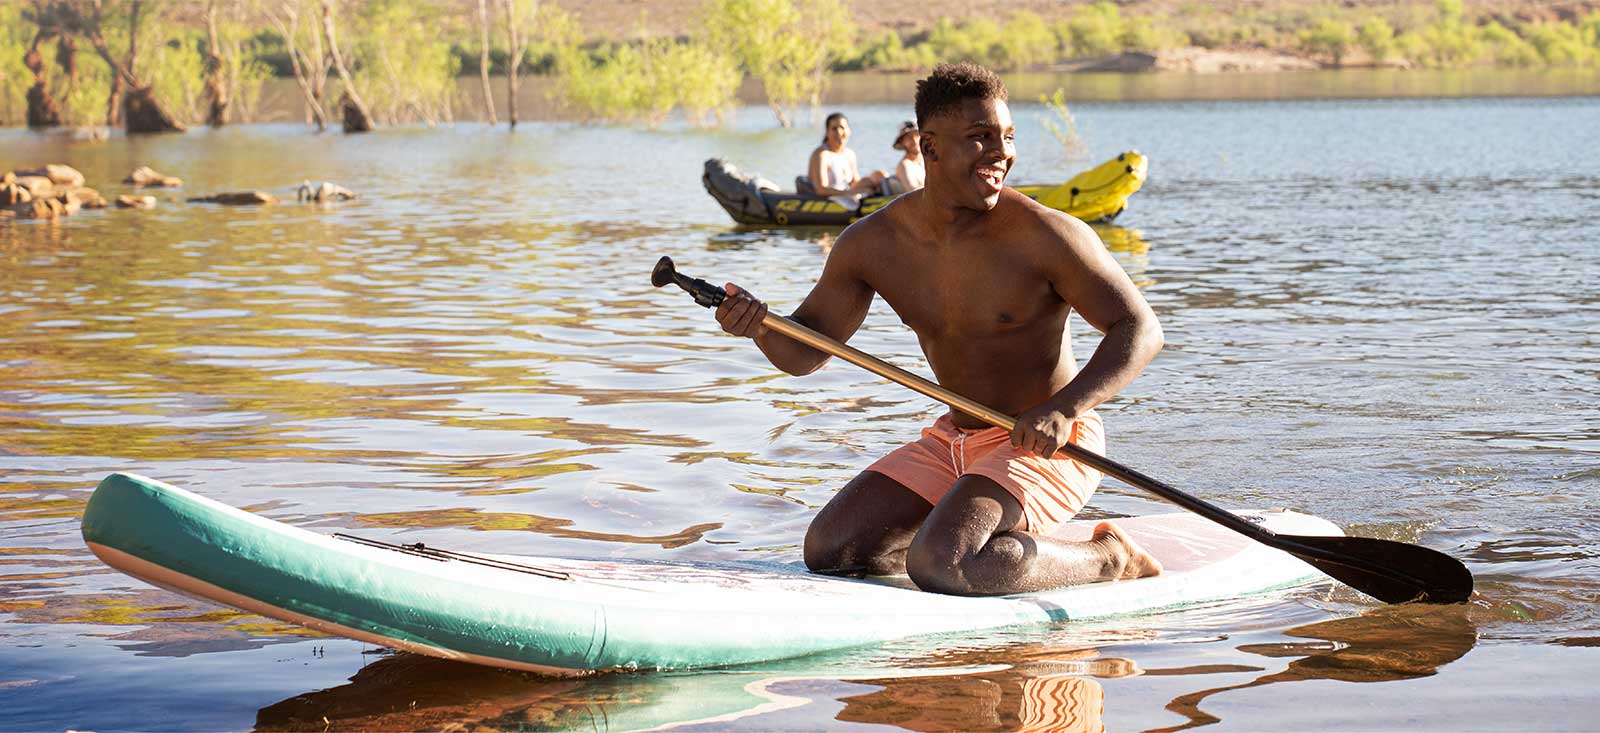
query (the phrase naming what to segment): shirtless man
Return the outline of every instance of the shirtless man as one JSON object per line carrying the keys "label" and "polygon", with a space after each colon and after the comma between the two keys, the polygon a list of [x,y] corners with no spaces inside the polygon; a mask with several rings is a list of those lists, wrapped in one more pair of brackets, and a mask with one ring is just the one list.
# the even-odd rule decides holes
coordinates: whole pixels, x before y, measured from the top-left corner
{"label": "shirtless man", "polygon": [[[1137,376],[1164,344],[1154,313],[1090,227],[1002,185],[1015,160],[1014,130],[1003,83],[988,70],[969,64],[941,65],[917,85],[916,114],[926,166],[926,184],[849,227],[837,239],[818,282],[790,318],[837,340],[847,340],[861,325],[876,292],[916,334],[939,384],[1019,419],[1009,435],[957,410],[942,417],[917,440],[885,456],[842,488],[814,519],[805,538],[804,559],[813,572],[887,574],[905,571],[922,590],[961,595],[1005,594],[1160,573],[1161,564],[1109,522],[1102,522],[1087,542],[1065,542],[1042,536],[1080,510],[1100,480],[1098,471],[1054,453],[1067,441],[1103,454],[1103,432],[1094,409]],[[761,326],[768,306],[731,282],[716,315],[725,332],[752,338],[774,366],[802,376],[821,367],[827,355]],[[1072,309],[1104,336],[1081,372],[1072,354],[1067,320]]]}

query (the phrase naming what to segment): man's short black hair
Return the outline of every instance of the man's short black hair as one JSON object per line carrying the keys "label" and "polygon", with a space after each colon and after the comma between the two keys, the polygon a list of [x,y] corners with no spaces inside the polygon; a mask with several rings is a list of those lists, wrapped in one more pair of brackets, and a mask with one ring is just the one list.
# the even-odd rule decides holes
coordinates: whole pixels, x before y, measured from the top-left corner
{"label": "man's short black hair", "polygon": [[1006,102],[1008,94],[1004,84],[998,76],[986,68],[970,62],[939,64],[928,77],[917,82],[915,100],[915,113],[919,127],[925,127],[929,119],[952,111],[968,99],[995,99]]}

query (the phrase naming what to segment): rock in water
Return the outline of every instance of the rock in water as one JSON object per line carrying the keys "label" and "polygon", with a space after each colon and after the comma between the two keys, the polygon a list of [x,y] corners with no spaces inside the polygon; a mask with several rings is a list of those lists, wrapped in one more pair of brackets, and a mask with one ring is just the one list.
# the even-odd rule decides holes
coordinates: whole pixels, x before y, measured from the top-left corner
{"label": "rock in water", "polygon": [[20,169],[14,172],[18,176],[30,176],[47,178],[54,186],[65,188],[78,187],[84,185],[85,179],[82,173],[67,165],[51,163],[32,169]]}
{"label": "rock in water", "polygon": [[140,166],[131,173],[123,182],[132,184],[141,187],[179,187],[184,184],[180,178],[164,175],[146,166]]}
{"label": "rock in water", "polygon": [[214,203],[228,205],[261,205],[277,203],[277,199],[270,194],[260,191],[250,191],[246,192],[231,192],[202,197],[197,197],[186,199],[190,202],[207,203]]}
{"label": "rock in water", "polygon": [[152,209],[156,204],[156,200],[154,196],[145,195],[141,196],[125,195],[119,195],[116,200],[116,207],[121,208]]}

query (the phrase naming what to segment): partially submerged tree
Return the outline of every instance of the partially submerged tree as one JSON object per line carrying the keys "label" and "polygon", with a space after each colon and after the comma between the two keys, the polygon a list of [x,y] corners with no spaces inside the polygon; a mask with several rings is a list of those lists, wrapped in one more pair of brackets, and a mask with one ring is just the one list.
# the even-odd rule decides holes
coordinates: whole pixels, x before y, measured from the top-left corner
{"label": "partially submerged tree", "polygon": [[207,41],[205,63],[205,88],[207,100],[206,123],[214,128],[226,124],[231,97],[229,86],[226,79],[222,45],[218,28],[218,0],[206,0],[204,15]]}
{"label": "partially submerged tree", "polygon": [[490,83],[490,18],[487,0],[478,0],[478,22],[480,34],[480,49],[479,72],[485,117],[486,121],[492,126],[497,124],[495,104],[493,98]]}
{"label": "partially submerged tree", "polygon": [[21,17],[34,23],[37,29],[23,57],[24,66],[32,74],[34,81],[26,93],[27,110],[26,119],[28,127],[36,129],[59,126],[63,120],[59,106],[50,91],[49,79],[41,47],[64,32],[58,9],[44,0],[34,0],[31,12],[24,12]]}
{"label": "partially submerged tree", "polygon": [[[324,98],[328,74],[331,69],[331,61],[323,48],[323,36],[314,22],[310,31],[303,38],[300,23],[304,0],[285,0],[271,17],[283,38],[293,74],[305,105],[307,121],[315,125],[318,131],[326,130],[328,119]],[[300,45],[302,41],[309,42],[312,48],[306,49]]]}
{"label": "partially submerged tree", "polygon": [[342,95],[339,104],[343,128],[346,133],[369,131],[373,129],[372,115],[356,89],[352,77],[338,45],[333,7],[334,0],[318,0],[321,12],[323,38],[329,58],[343,85]]}
{"label": "partially submerged tree", "polygon": [[[127,0],[125,4],[114,0],[50,0],[46,3],[64,28],[86,39],[108,67],[113,77],[112,105],[119,108],[125,129],[131,133],[180,132],[186,129],[168,110],[165,104],[154,93],[152,85],[141,76],[139,68],[142,22],[145,18],[146,0]],[[126,53],[119,59],[108,37],[112,32],[107,24],[114,20],[126,20]],[[117,94],[121,91],[121,105],[116,105]]]}
{"label": "partially submerged tree", "polygon": [[518,112],[519,72],[527,42],[526,24],[530,24],[538,8],[535,0],[502,0],[502,5],[507,37],[508,58],[507,65],[508,107],[510,128],[514,129],[519,121]]}
{"label": "partially submerged tree", "polygon": [[454,24],[438,5],[407,0],[367,0],[349,19],[345,58],[352,70],[352,81],[375,121],[384,124],[401,124],[418,121],[431,125],[453,120],[453,105],[457,97],[460,61],[452,50],[451,30],[466,33],[471,26],[466,23]]}

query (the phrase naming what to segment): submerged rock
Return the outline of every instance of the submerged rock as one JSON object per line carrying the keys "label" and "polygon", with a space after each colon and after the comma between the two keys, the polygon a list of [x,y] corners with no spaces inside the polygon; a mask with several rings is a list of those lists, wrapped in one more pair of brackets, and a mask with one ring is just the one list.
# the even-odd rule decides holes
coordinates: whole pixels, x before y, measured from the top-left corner
{"label": "submerged rock", "polygon": [[48,177],[33,175],[16,175],[14,181],[16,185],[26,189],[35,199],[47,196],[53,192],[55,187]]}
{"label": "submerged rock", "polygon": [[6,180],[0,184],[0,206],[14,206],[31,201],[34,197],[30,191],[16,183],[14,176],[7,174]]}
{"label": "submerged rock", "polygon": [[96,189],[85,187],[78,187],[67,193],[69,193],[80,201],[83,208],[92,209],[106,208],[109,204],[105,198]]}
{"label": "submerged rock", "polygon": [[187,199],[188,202],[207,203],[214,203],[226,205],[262,205],[276,203],[278,199],[270,194],[260,191],[249,191],[247,192],[234,192],[217,194],[203,197],[194,197]]}
{"label": "submerged rock", "polygon": [[139,196],[131,195],[119,195],[116,200],[116,207],[121,208],[152,209],[156,204],[156,199],[154,196],[144,195]]}
{"label": "submerged rock", "polygon": [[53,219],[70,213],[60,199],[53,198],[35,198],[28,202],[16,205],[12,210],[18,219]]}
{"label": "submerged rock", "polygon": [[131,173],[123,182],[140,187],[179,187],[183,185],[182,179],[162,174],[146,166],[140,166]]}
{"label": "submerged rock", "polygon": [[66,188],[76,187],[84,185],[85,179],[82,173],[68,165],[52,163],[30,169],[19,169],[14,172],[17,176],[42,177],[48,179],[53,185]]}

